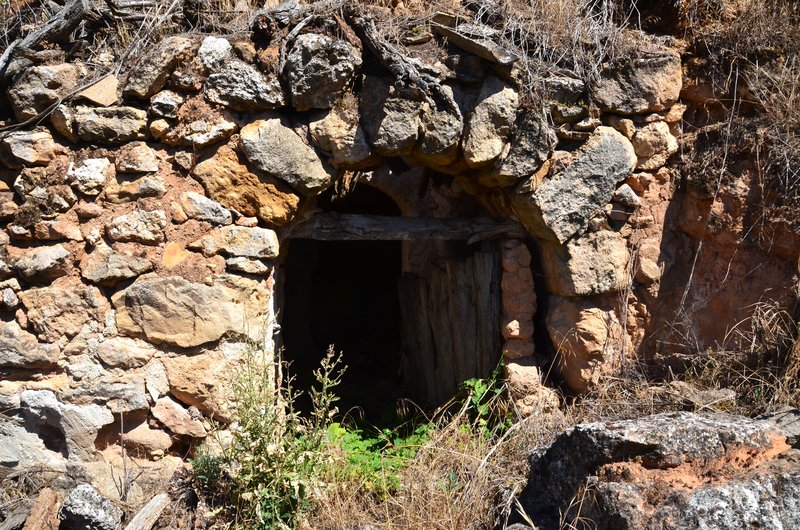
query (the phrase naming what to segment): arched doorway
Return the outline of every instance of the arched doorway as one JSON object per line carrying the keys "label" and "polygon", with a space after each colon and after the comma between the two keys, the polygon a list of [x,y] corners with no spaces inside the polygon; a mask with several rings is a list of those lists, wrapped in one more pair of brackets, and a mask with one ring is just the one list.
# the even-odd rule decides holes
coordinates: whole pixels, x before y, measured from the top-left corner
{"label": "arched doorway", "polygon": [[519,237],[523,229],[514,222],[489,218],[474,203],[455,203],[448,216],[403,216],[391,197],[367,184],[360,184],[339,202],[328,191],[317,199],[318,211],[310,218],[286,231],[283,267],[279,275],[283,284],[280,314],[285,358],[291,361],[300,387],[310,385],[314,370],[330,344],[344,353],[344,361],[348,366],[340,409],[346,412],[350,406],[361,406],[370,421],[378,421],[386,414],[394,414],[398,398],[410,398],[425,409],[440,405],[452,397],[465,379],[487,376],[500,360],[503,338],[501,334],[501,291],[500,240]]}
{"label": "arched doorway", "polygon": [[[290,240],[284,268],[284,299],[281,322],[285,358],[292,363],[290,372],[295,375],[299,388],[307,388],[312,382],[312,371],[317,368],[330,345],[343,354],[343,361],[347,368],[342,386],[337,390],[341,397],[340,410],[344,412],[359,406],[369,421],[378,422],[394,412],[393,408],[398,398],[411,397],[401,370],[402,338],[398,284],[401,274],[401,241],[325,241],[308,238]],[[400,209],[389,197],[372,187],[362,185],[342,199],[335,200],[331,190],[320,196],[317,203],[321,212],[390,216],[400,216]]]}

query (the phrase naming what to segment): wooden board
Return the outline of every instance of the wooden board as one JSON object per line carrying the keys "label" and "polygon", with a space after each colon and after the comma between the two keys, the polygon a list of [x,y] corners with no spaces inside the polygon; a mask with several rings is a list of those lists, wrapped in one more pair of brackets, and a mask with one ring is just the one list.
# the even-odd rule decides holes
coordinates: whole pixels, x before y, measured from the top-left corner
{"label": "wooden board", "polygon": [[488,217],[447,219],[326,213],[321,213],[291,228],[289,232],[283,234],[284,238],[302,238],[326,241],[338,241],[355,240],[364,241],[387,240],[426,241],[435,240],[453,240],[478,241],[503,237],[528,237],[523,226],[513,221],[503,220],[499,221]]}
{"label": "wooden board", "polygon": [[453,396],[465,380],[476,377],[485,377],[491,372],[500,356],[500,276],[499,255],[496,243],[486,243],[468,257],[453,258],[432,270],[428,278],[405,274],[399,284],[405,360],[404,366],[407,381],[416,394],[415,399],[428,406],[441,404]]}

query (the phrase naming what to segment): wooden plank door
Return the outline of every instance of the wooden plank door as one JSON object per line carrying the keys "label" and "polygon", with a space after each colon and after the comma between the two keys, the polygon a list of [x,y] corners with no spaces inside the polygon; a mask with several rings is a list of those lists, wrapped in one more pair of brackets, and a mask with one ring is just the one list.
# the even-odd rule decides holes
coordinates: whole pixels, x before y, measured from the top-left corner
{"label": "wooden plank door", "polygon": [[404,376],[417,401],[426,406],[440,405],[453,396],[465,380],[488,375],[499,360],[501,347],[500,326],[500,264],[497,242],[484,242],[468,255],[449,259],[432,270],[427,278],[405,273],[401,279],[399,288],[404,346]]}

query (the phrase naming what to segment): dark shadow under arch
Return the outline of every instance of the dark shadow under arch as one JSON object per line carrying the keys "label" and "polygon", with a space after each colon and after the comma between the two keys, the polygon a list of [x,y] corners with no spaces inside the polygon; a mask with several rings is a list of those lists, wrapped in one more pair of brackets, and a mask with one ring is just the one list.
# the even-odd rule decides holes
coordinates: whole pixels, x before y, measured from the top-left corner
{"label": "dark shadow under arch", "polygon": [[[401,241],[319,241],[311,239],[294,239],[289,242],[283,272],[284,279],[281,324],[285,359],[291,362],[290,373],[297,377],[296,386],[301,390],[307,390],[313,381],[312,371],[317,368],[330,344],[343,353],[343,359],[347,367],[343,383],[338,392],[342,399],[338,406],[343,413],[354,407],[361,407],[367,420],[378,424],[393,416],[397,398],[408,397],[401,372],[401,353],[402,343],[400,309],[397,288],[401,272]],[[319,197],[316,205],[324,212],[400,216],[400,210],[393,200],[373,187],[361,185],[342,199],[336,200],[330,190]]]}

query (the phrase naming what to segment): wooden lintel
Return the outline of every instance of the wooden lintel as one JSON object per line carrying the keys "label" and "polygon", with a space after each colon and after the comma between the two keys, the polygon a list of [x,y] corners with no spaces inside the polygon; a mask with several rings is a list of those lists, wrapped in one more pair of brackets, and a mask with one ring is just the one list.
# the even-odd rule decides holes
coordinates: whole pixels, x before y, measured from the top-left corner
{"label": "wooden lintel", "polygon": [[285,234],[286,238],[302,238],[326,241],[365,240],[399,240],[416,241],[439,240],[465,240],[471,243],[487,239],[502,238],[528,238],[528,232],[519,223],[508,220],[499,221],[488,217],[444,219],[325,213],[316,215],[310,219],[295,226]]}

